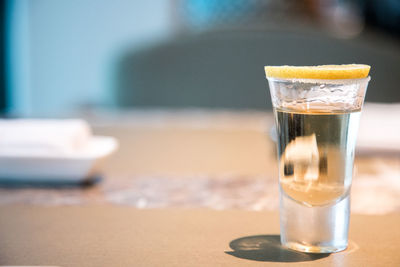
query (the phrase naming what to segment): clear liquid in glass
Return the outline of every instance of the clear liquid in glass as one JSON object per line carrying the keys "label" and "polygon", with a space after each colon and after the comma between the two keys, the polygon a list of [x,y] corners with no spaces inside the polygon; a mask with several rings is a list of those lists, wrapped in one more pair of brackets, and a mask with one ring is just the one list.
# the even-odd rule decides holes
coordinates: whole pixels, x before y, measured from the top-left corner
{"label": "clear liquid in glass", "polygon": [[295,201],[307,206],[321,206],[335,203],[346,197],[349,193],[352,178],[355,144],[360,114],[360,110],[342,111],[333,111],[307,109],[296,107],[296,109],[287,108],[283,109],[275,108],[275,114],[278,136],[278,148],[280,183],[282,192]]}

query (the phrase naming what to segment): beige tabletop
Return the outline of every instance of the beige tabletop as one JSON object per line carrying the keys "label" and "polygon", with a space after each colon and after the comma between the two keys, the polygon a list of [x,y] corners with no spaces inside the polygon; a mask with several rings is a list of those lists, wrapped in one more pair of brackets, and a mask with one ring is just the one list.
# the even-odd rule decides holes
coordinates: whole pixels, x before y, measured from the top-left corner
{"label": "beige tabletop", "polygon": [[295,252],[281,248],[279,242],[279,233],[278,214],[274,212],[256,212],[234,210],[215,211],[208,209],[157,209],[139,210],[135,208],[123,206],[88,206],[48,207],[7,206],[0,207],[0,264],[9,265],[51,265],[68,267],[82,266],[276,266],[287,264],[293,266],[400,266],[400,256],[398,249],[400,245],[400,215],[374,216],[353,215],[351,219],[350,236],[350,245],[346,251],[333,254],[308,254]]}
{"label": "beige tabletop", "polygon": [[258,265],[290,263],[294,266],[302,265],[341,266],[400,266],[400,259],[396,250],[400,245],[399,227],[400,223],[399,181],[400,173],[400,156],[395,154],[356,155],[356,170],[352,190],[352,211],[349,250],[336,254],[315,256],[284,250],[279,246],[278,193],[275,151],[275,146],[268,134],[273,123],[271,114],[262,112],[192,111],[169,112],[161,111],[134,111],[121,114],[103,114],[89,118],[96,134],[116,136],[120,143],[120,148],[116,154],[105,162],[102,176],[93,183],[85,186],[47,187],[38,186],[0,187],[0,265],[113,266],[212,266]]}

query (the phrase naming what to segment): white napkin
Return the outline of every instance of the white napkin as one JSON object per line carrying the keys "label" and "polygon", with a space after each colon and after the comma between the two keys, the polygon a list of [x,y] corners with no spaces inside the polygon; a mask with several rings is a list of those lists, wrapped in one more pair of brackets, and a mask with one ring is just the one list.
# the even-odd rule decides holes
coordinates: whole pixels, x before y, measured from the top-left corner
{"label": "white napkin", "polygon": [[85,148],[92,137],[91,129],[87,122],[79,119],[65,119],[61,120],[45,119],[2,119],[0,122],[0,155],[13,156],[37,156],[41,155],[58,156],[72,154]]}
{"label": "white napkin", "polygon": [[361,118],[357,144],[359,152],[377,151],[400,152],[400,103],[392,104],[388,104],[366,103],[363,108]]}

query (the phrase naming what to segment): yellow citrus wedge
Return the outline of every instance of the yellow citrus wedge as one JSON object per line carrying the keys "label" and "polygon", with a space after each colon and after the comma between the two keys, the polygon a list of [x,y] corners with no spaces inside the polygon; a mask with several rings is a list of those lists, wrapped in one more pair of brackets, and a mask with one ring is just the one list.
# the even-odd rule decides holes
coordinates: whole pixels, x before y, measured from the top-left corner
{"label": "yellow citrus wedge", "polygon": [[367,77],[369,73],[370,67],[369,65],[359,64],[347,64],[345,65],[329,65],[307,66],[265,66],[265,73],[268,78],[298,79],[328,79],[332,80],[341,79],[354,79],[363,78]]}

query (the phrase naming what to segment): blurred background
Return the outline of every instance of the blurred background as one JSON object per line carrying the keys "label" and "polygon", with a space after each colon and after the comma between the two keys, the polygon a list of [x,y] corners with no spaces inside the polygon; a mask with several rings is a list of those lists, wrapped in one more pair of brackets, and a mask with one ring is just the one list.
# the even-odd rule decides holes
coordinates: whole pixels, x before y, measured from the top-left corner
{"label": "blurred background", "polygon": [[255,109],[266,110],[271,108],[263,66],[291,64],[296,65],[362,63],[372,65],[371,78],[366,100],[373,102],[400,102],[400,0],[161,0],[146,1],[118,0],[5,0],[0,2],[1,21],[0,60],[0,109],[3,116],[48,117],[91,112],[99,109],[114,110],[130,108],[191,108]]}

